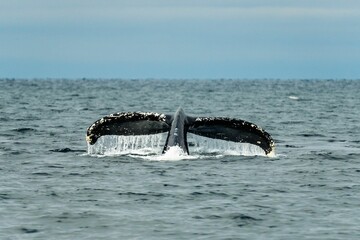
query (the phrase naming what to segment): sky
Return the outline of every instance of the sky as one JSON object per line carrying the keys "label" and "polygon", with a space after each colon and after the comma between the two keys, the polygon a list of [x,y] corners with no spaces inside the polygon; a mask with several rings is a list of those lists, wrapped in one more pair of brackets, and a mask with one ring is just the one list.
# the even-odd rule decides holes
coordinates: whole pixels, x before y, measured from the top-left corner
{"label": "sky", "polygon": [[231,78],[248,79],[260,78],[305,79],[311,78],[330,79],[360,79],[360,0],[186,0],[10,0],[0,0],[0,78],[144,78],[203,79]]}

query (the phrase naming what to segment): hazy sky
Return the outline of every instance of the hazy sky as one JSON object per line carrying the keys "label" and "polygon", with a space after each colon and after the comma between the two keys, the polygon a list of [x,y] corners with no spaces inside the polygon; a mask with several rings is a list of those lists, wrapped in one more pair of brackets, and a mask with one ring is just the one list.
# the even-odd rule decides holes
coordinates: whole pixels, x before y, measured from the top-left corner
{"label": "hazy sky", "polygon": [[0,0],[0,77],[43,78],[51,77],[79,78],[84,77],[99,78],[360,78],[360,0],[354,0],[114,0]]}

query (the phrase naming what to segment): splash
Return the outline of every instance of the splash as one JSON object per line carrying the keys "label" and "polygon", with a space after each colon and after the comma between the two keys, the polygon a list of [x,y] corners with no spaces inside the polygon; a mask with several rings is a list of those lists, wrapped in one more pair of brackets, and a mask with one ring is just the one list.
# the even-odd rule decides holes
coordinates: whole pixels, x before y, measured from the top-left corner
{"label": "splash", "polygon": [[174,147],[170,147],[164,154],[153,156],[144,156],[143,158],[154,161],[176,161],[188,159],[195,159],[200,157],[196,155],[189,155],[182,150],[180,146],[172,146]]}

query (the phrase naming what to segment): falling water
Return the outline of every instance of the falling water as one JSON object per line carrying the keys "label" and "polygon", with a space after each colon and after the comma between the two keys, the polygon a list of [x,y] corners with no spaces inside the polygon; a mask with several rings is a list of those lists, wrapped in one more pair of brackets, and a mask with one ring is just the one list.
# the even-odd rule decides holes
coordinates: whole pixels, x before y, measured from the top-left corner
{"label": "falling water", "polygon": [[260,147],[246,143],[240,143],[222,140],[218,139],[214,139],[198,136],[193,134],[189,134],[188,136],[189,150],[194,153],[202,154],[221,155],[235,155],[254,156],[256,155],[265,156],[264,151]]}
{"label": "falling water", "polygon": [[93,155],[117,155],[134,154],[145,155],[161,153],[164,144],[166,139],[166,134],[155,134],[153,135],[148,135],[126,136],[104,136],[98,139],[97,143],[93,145],[88,145],[88,154]]}
{"label": "falling water", "polygon": [[[161,134],[130,136],[104,136],[99,139],[95,145],[88,145],[88,154],[93,155],[125,155],[129,154],[142,155],[157,155],[161,153],[166,141],[166,133]],[[259,155],[264,156],[264,151],[257,146],[245,143],[238,143],[202,137],[192,134],[188,134],[189,151],[191,155],[241,155],[250,156]]]}

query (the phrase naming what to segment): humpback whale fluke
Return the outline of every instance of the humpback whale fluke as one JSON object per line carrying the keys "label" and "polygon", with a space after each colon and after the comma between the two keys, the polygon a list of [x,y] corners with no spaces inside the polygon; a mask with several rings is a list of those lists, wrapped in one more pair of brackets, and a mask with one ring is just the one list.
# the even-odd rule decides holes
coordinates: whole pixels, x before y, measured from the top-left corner
{"label": "humpback whale fluke", "polygon": [[252,144],[258,146],[264,150],[266,155],[268,155],[273,152],[275,145],[271,136],[264,130],[252,123],[239,119],[220,117],[193,117],[185,115],[183,109],[179,108],[175,114],[171,115],[147,112],[124,112],[112,114],[104,117],[93,123],[87,130],[87,134],[86,139],[88,143],[92,145],[96,143],[97,139],[105,135],[147,135],[168,132],[167,138],[163,150],[164,154],[171,146],[179,146],[185,152],[189,154],[187,139],[187,132],[210,138],[218,139],[235,142]]}

